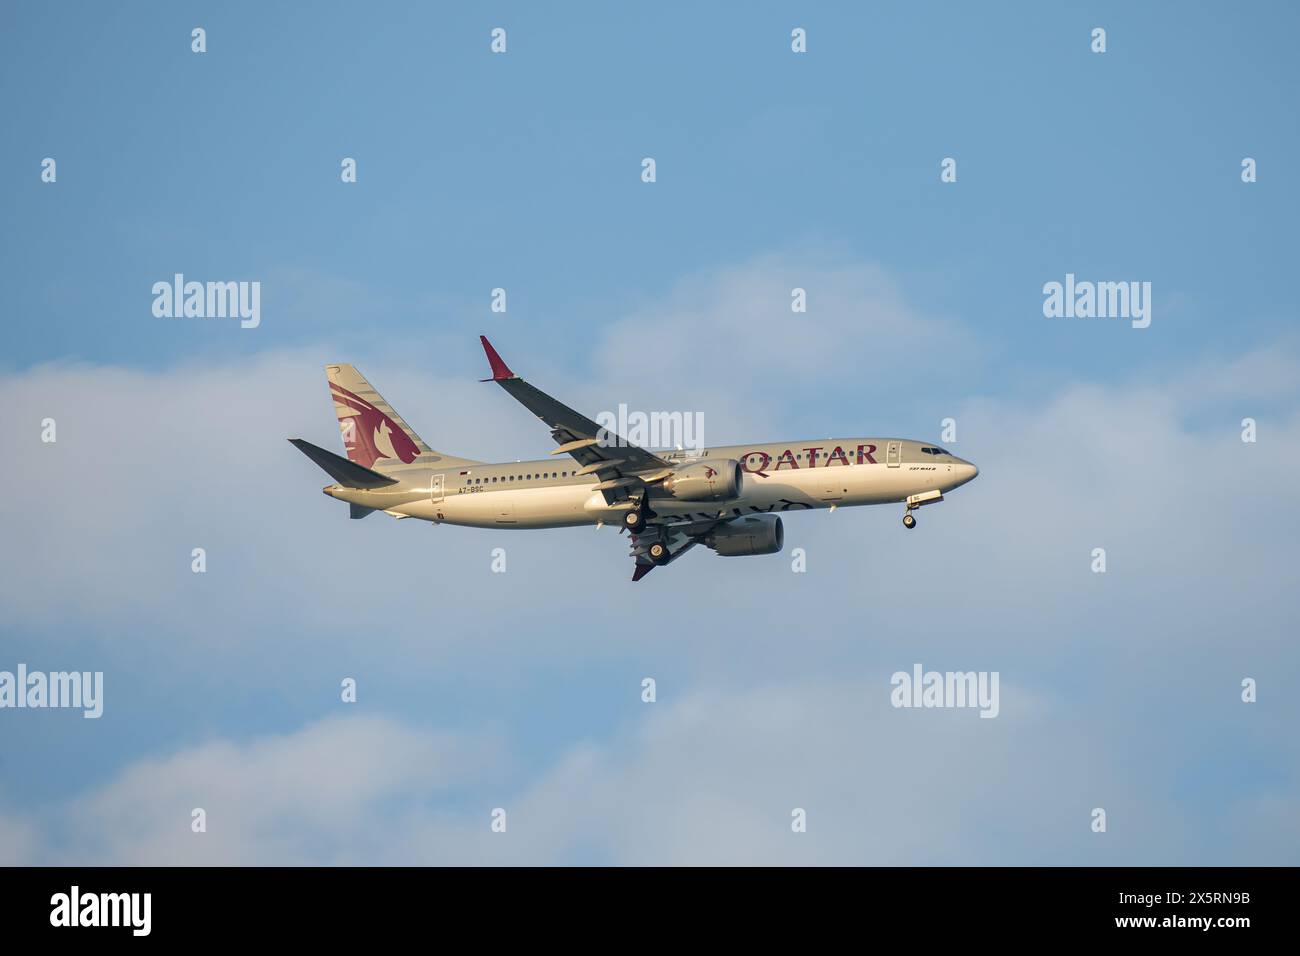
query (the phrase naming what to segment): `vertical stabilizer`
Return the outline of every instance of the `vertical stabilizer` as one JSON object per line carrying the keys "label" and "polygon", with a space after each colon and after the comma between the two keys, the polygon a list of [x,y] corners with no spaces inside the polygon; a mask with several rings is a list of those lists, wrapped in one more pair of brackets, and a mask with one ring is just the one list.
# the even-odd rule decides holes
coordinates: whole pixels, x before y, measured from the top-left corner
{"label": "vertical stabilizer", "polygon": [[430,448],[370,384],[353,365],[332,364],[325,367],[329,386],[344,445],[349,459],[362,467],[382,470],[386,465],[409,464],[416,461],[436,467],[451,467],[471,460],[443,454]]}

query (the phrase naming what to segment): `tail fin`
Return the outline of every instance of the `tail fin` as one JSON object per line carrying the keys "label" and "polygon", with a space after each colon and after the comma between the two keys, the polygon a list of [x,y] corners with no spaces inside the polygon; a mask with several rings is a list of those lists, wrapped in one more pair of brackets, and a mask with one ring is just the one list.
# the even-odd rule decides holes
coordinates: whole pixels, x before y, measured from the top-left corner
{"label": "tail fin", "polygon": [[326,366],[330,390],[348,458],[353,462],[367,469],[415,461],[418,456],[425,462],[450,467],[470,460],[444,455],[429,448],[352,364],[335,364]]}

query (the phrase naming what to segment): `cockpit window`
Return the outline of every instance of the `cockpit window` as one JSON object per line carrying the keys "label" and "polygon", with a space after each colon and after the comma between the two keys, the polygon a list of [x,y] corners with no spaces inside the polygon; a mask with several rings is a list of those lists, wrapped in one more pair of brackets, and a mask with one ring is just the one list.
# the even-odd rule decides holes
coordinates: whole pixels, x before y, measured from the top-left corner
{"label": "cockpit window", "polygon": [[934,455],[950,455],[950,453],[944,449],[936,447],[923,447],[919,450],[923,453]]}

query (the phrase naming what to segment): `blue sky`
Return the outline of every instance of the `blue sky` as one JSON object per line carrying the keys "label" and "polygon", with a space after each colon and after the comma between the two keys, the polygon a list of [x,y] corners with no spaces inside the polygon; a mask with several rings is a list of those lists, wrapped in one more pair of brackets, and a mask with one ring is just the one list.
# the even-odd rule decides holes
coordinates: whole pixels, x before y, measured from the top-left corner
{"label": "blue sky", "polygon": [[[1293,632],[1300,418],[1294,296],[1296,9],[1281,4],[721,5],[315,5],[7,5],[0,37],[4,114],[0,416],[12,481],[0,593],[0,666],[105,671],[106,716],[0,711],[0,860],[84,862],[1297,862],[1296,656]],[[478,333],[487,331],[514,369],[576,407],[700,410],[710,443],[841,433],[937,437],[941,418],[958,419],[957,452],[981,464],[981,477],[905,533],[892,507],[792,517],[786,546],[806,549],[809,572],[792,574],[789,555],[729,562],[699,553],[631,588],[624,540],[587,529],[516,535],[346,517],[283,437],[338,444],[320,365],[355,362],[433,447],[484,459],[540,456],[551,447],[544,429],[482,378]],[[889,709],[888,676],[914,664],[1001,671],[1004,712],[992,722]],[[153,317],[151,285],[175,274],[262,282],[261,326]],[[1153,324],[1043,318],[1042,286],[1065,277],[1152,283]],[[516,815],[495,844],[483,821],[499,805]],[[210,805],[212,830],[190,835],[189,808]],[[810,831],[790,842],[792,806],[809,808]],[[343,675],[361,683],[356,706],[337,700]],[[789,312],[791,287],[808,288],[809,313]],[[490,574],[489,550],[507,547],[510,571]],[[1094,806],[1108,807],[1110,832],[1087,829]],[[189,573],[194,546],[209,549],[208,574]],[[1245,676],[1260,680],[1259,703],[1239,701]],[[791,28],[808,30],[808,54],[790,52]],[[357,159],[358,183],[340,183],[341,158]],[[38,441],[44,417],[59,421],[55,446]],[[488,52],[495,26],[508,30],[508,53]],[[656,677],[659,702],[640,702],[642,677]],[[508,289],[508,313],[488,311],[496,286]],[[957,183],[938,181],[943,157],[957,159]],[[1258,443],[1239,440],[1245,416],[1259,420]],[[1258,160],[1259,182],[1241,182],[1242,157]],[[1110,556],[1105,576],[1088,570],[1096,546]],[[58,182],[40,182],[42,158],[57,159]],[[190,52],[193,27],[206,28],[208,52]],[[1088,49],[1095,26],[1107,29],[1107,53]],[[658,182],[640,182],[645,156],[656,158]]]}

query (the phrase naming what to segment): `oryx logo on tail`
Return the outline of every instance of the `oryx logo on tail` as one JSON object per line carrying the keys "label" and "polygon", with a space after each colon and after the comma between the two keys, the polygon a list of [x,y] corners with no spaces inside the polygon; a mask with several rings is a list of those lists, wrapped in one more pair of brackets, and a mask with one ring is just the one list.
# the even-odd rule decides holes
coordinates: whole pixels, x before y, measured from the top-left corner
{"label": "oryx logo on tail", "polygon": [[350,391],[334,383],[329,384],[336,407],[340,428],[349,459],[369,469],[379,459],[394,459],[406,463],[412,463],[419,453],[419,448],[400,426],[379,408]]}

